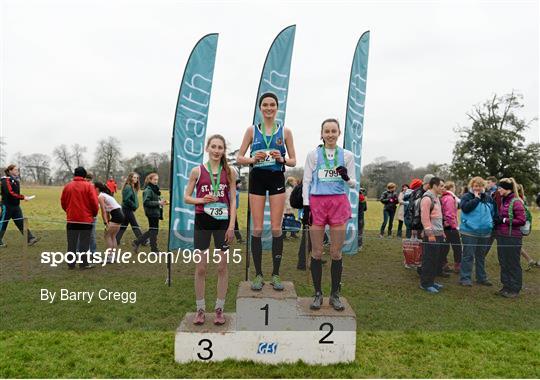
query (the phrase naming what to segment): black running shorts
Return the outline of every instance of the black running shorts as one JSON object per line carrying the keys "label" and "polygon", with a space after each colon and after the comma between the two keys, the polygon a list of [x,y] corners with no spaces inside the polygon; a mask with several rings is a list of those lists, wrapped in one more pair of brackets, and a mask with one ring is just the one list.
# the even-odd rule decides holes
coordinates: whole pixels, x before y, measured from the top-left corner
{"label": "black running shorts", "polygon": [[229,248],[225,240],[225,235],[229,224],[229,220],[218,220],[205,213],[197,213],[195,216],[194,243],[194,248],[202,251],[208,249],[210,246],[210,242],[213,235],[214,239],[214,247],[223,251],[227,250]]}
{"label": "black running shorts", "polygon": [[112,210],[110,213],[110,222],[118,224],[122,224],[124,221],[124,216],[122,212],[121,208],[119,208]]}
{"label": "black running shorts", "polygon": [[252,194],[265,196],[268,190],[270,196],[271,195],[285,193],[285,182],[284,173],[280,171],[273,171],[255,168],[250,171],[249,182],[249,194]]}

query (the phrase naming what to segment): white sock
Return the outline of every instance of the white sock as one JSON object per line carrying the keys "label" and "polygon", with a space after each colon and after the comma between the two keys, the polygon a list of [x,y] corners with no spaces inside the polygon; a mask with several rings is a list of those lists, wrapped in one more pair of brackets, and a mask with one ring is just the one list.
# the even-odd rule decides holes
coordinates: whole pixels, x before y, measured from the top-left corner
{"label": "white sock", "polygon": [[223,299],[216,299],[215,309],[217,310],[218,309],[222,309],[223,312],[224,308],[225,300]]}
{"label": "white sock", "polygon": [[205,310],[205,300],[204,298],[200,300],[196,300],[196,305],[197,311],[200,310],[206,311]]}

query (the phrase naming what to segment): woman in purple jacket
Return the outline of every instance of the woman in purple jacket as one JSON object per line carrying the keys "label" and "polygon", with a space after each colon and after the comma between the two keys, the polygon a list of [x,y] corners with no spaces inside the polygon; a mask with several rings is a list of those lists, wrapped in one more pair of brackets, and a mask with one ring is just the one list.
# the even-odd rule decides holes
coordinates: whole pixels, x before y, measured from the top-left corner
{"label": "woman in purple jacket", "polygon": [[522,234],[520,227],[525,225],[526,221],[526,215],[524,205],[518,195],[518,186],[516,182],[513,178],[502,178],[498,184],[498,191],[501,196],[500,204],[497,204],[498,210],[498,217],[496,221],[496,228],[497,250],[500,267],[500,276],[503,287],[496,293],[507,298],[514,298],[518,296],[522,286],[522,271],[520,263],[520,255],[522,244]]}

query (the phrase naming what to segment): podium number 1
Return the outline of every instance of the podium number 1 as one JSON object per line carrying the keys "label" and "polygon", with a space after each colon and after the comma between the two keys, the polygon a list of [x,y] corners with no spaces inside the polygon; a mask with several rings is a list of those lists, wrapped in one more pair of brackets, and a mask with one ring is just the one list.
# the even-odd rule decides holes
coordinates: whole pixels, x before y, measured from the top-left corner
{"label": "podium number 1", "polygon": [[265,326],[268,326],[269,314],[269,304],[266,304],[265,306],[260,309],[260,310],[264,310],[265,312]]}

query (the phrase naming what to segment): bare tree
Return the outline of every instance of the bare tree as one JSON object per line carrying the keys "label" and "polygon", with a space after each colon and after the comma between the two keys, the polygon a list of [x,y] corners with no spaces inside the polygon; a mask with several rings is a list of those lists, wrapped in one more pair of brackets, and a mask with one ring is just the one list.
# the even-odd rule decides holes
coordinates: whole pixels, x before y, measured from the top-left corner
{"label": "bare tree", "polygon": [[49,183],[51,169],[50,166],[50,158],[48,155],[37,153],[28,155],[22,156],[20,165],[21,179],[27,181],[45,185]]}
{"label": "bare tree", "polygon": [[70,178],[75,168],[80,166],[84,166],[84,159],[83,155],[87,150],[87,148],[77,144],[72,145],[70,150],[65,144],[63,144],[56,147],[53,152],[53,157],[57,164],[58,164],[58,168],[55,175],[57,181],[61,182],[65,182],[69,178]]}
{"label": "bare tree", "polygon": [[72,144],[72,157],[73,163],[75,167],[84,166],[85,164],[84,155],[87,151],[87,148],[78,144],[74,144],[73,146]]}
{"label": "bare tree", "polygon": [[59,166],[59,171],[67,172],[68,173],[72,173],[74,168],[72,166],[72,155],[65,144],[56,147],[53,151],[53,156],[55,160]]}
{"label": "bare tree", "polygon": [[93,172],[102,177],[102,179],[107,179],[107,178],[120,170],[121,156],[120,141],[114,137],[107,137],[109,138],[98,141],[98,146],[95,153]]}

